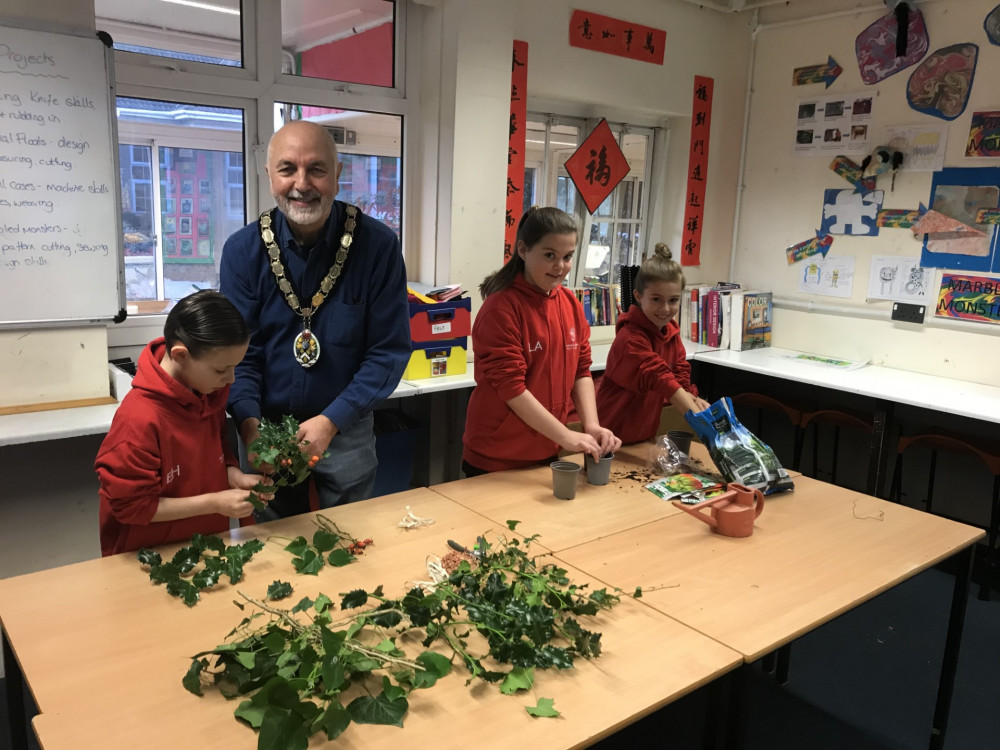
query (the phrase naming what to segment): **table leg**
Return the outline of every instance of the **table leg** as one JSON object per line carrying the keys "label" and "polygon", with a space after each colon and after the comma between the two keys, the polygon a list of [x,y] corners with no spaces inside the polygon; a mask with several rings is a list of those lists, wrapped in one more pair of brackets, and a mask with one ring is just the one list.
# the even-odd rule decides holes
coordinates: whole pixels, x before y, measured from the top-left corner
{"label": "table leg", "polygon": [[888,462],[887,450],[888,432],[891,425],[893,402],[877,398],[873,418],[873,427],[869,452],[868,469],[868,477],[866,487],[867,495],[879,496],[885,480],[886,467]]}
{"label": "table leg", "polygon": [[6,690],[6,700],[10,732],[11,747],[15,750],[27,750],[28,746],[23,685],[23,675],[5,634],[0,630],[0,641],[2,648],[4,675]]}
{"label": "table leg", "polygon": [[952,697],[965,619],[967,599],[970,585],[975,549],[975,545],[971,545],[956,555],[956,576],[944,653],[929,747],[933,750],[942,750],[945,742],[945,735]]}
{"label": "table leg", "polygon": [[730,698],[728,704],[726,735],[726,750],[742,750],[747,745],[749,688],[751,665],[744,663],[737,669],[729,673],[728,678],[730,686]]}

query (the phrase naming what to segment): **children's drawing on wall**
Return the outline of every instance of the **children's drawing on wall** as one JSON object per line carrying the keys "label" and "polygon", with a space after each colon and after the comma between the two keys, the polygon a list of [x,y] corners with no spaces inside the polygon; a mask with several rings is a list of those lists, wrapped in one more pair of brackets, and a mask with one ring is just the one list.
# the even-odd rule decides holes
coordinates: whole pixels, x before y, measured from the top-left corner
{"label": "children's drawing on wall", "polygon": [[978,57],[978,45],[971,43],[960,43],[939,49],[929,55],[912,73],[907,84],[907,100],[911,107],[919,112],[948,120],[954,120],[964,112],[972,88]]}
{"label": "children's drawing on wall", "polygon": [[974,112],[972,116],[965,154],[968,157],[1000,157],[1000,111],[985,111],[983,112]]}
{"label": "children's drawing on wall", "polygon": [[855,264],[855,256],[839,256],[831,258],[824,259],[814,258],[804,265],[799,277],[798,290],[805,293],[843,298],[851,298],[853,291],[853,284]]}
{"label": "children's drawing on wall", "polygon": [[871,259],[867,296],[869,300],[883,299],[928,304],[932,291],[933,270],[920,267],[918,257],[876,256]]}
{"label": "children's drawing on wall", "polygon": [[849,190],[827,189],[824,194],[823,216],[820,232],[826,234],[877,236],[879,231],[876,218],[883,202],[884,192],[879,190],[863,193]]}
{"label": "children's drawing on wall", "polygon": [[935,310],[935,316],[970,320],[979,322],[1000,323],[1000,279],[981,276],[942,274],[942,278]]}
{"label": "children's drawing on wall", "polygon": [[[909,7],[907,3],[890,0],[890,13],[874,22],[856,37],[855,47],[861,78],[865,84],[872,85],[920,61],[929,49],[929,38],[923,15],[919,9]],[[896,15],[902,15],[905,9],[907,18],[903,19]]]}
{"label": "children's drawing on wall", "polygon": [[1000,5],[997,5],[986,17],[984,21],[984,28],[990,42],[995,45],[1000,45]]}
{"label": "children's drawing on wall", "polygon": [[990,221],[997,215],[996,209],[1000,206],[1000,168],[947,168],[935,174],[932,181],[930,208],[911,229],[915,236],[923,235],[922,266],[929,268],[942,268],[986,272],[1000,272],[1000,255],[997,251],[998,238],[996,225],[986,221],[979,213],[985,209]]}
{"label": "children's drawing on wall", "polygon": [[798,100],[793,153],[798,156],[813,156],[831,152],[850,153],[867,153],[870,143],[874,101],[874,95],[866,92],[855,94],[839,94]]}
{"label": "children's drawing on wall", "polygon": [[885,128],[884,140],[889,146],[903,154],[907,172],[934,172],[942,169],[947,138],[947,125],[940,123],[933,124],[906,126],[891,126]]}

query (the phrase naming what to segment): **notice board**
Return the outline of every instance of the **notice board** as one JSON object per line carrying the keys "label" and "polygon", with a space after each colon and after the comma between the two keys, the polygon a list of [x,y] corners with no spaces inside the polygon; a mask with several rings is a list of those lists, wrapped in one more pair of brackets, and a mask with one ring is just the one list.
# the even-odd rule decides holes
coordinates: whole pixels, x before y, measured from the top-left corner
{"label": "notice board", "polygon": [[0,19],[0,327],[40,327],[63,324],[81,325],[125,318],[124,262],[111,38],[100,31],[52,27],[21,26],[21,22]]}

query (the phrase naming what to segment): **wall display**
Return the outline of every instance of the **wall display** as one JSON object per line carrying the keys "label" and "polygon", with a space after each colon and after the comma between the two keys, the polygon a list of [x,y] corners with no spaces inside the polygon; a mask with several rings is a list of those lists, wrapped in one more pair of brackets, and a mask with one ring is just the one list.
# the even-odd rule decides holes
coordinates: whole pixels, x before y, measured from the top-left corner
{"label": "wall display", "polygon": [[818,230],[815,237],[809,240],[804,241],[791,246],[786,249],[786,258],[789,265],[793,264],[819,254],[825,258],[835,238],[831,235],[822,233]]}
{"label": "wall display", "polygon": [[894,149],[904,153],[906,172],[938,172],[943,166],[948,126],[940,123],[935,124],[907,126],[890,126],[885,128],[883,140]]}
{"label": "wall display", "polygon": [[714,79],[695,75],[694,86],[687,183],[684,224],[682,239],[681,265],[699,265],[702,228],[705,220],[704,211],[707,186],[708,166]]}
{"label": "wall display", "polygon": [[509,139],[508,144],[508,168],[507,172],[504,255],[504,264],[509,260],[513,252],[517,229],[524,210],[524,188],[527,108],[526,103],[527,81],[528,43],[514,39],[512,52]]}
{"label": "wall display", "polygon": [[981,276],[960,275],[944,273],[942,277],[934,316],[993,323],[1000,323],[1000,279]]}
{"label": "wall display", "polygon": [[907,100],[911,107],[919,112],[948,120],[954,120],[964,112],[974,80],[978,56],[978,45],[971,43],[961,43],[938,49],[929,55],[912,73],[907,84]]}
{"label": "wall display", "polygon": [[813,259],[802,267],[798,282],[798,290],[805,293],[843,298],[848,298],[852,297],[855,262],[854,256],[838,256],[833,258]]}
{"label": "wall display", "polygon": [[883,202],[884,191],[859,192],[850,190],[828,189],[824,191],[823,217],[820,231],[825,234],[840,234],[877,236],[879,229],[876,219]]}
{"label": "wall display", "polygon": [[965,155],[969,157],[1000,157],[1000,111],[973,112],[971,120]]}
{"label": "wall display", "polygon": [[984,29],[990,42],[995,45],[1000,45],[1000,5],[997,5],[986,17],[984,21]]}
{"label": "wall display", "polygon": [[867,296],[869,300],[887,300],[904,301],[922,304],[929,304],[933,274],[933,270],[920,267],[918,257],[876,256],[871,259]]}
{"label": "wall display", "polygon": [[905,51],[900,53],[897,47],[897,41],[900,34],[898,17],[891,13],[877,20],[858,35],[855,42],[856,55],[862,80],[866,85],[872,85],[920,61],[929,50],[929,38],[923,15],[919,9],[910,9],[905,27]]}
{"label": "wall display", "polygon": [[882,228],[912,228],[923,214],[928,210],[921,203],[919,209],[915,210],[901,209],[883,209],[879,211],[876,217],[876,224]]}
{"label": "wall display", "polygon": [[792,85],[804,85],[816,83],[825,83],[825,88],[829,88],[832,83],[836,80],[843,71],[842,67],[836,62],[832,56],[828,56],[828,60],[826,64],[812,65],[793,69],[793,80]]}
{"label": "wall display", "polygon": [[793,153],[797,156],[815,156],[833,152],[846,153],[867,153],[872,142],[870,130],[873,119],[874,95],[866,92],[857,94],[840,94],[800,99],[798,103],[793,146]]}
{"label": "wall display", "polygon": [[666,31],[581,10],[574,10],[571,16],[569,28],[569,40],[570,46],[629,58],[659,65],[663,65],[666,36]]}
{"label": "wall display", "polygon": [[593,214],[630,170],[628,163],[606,121],[602,119],[574,153],[565,163],[566,170],[589,210]]}
{"label": "wall display", "polygon": [[[976,272],[1000,272],[1000,255],[997,251],[998,238],[996,224],[976,223],[980,209],[997,209],[1000,205],[1000,168],[948,168],[934,174],[932,181],[930,209],[913,228],[914,234],[924,234],[921,263],[924,267],[954,269]],[[945,219],[953,220],[953,225],[947,226],[935,220],[935,215],[940,215]]]}
{"label": "wall display", "polygon": [[863,177],[863,171],[860,165],[844,155],[839,155],[834,158],[830,165],[830,169],[843,178],[857,189],[864,191],[874,190],[876,186],[876,182],[874,178],[867,178]]}

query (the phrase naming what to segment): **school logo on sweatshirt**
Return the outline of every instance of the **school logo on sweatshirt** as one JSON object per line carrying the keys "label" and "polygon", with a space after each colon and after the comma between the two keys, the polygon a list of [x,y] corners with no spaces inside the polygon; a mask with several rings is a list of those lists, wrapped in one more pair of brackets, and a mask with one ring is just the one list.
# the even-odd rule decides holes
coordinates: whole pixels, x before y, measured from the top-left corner
{"label": "school logo on sweatshirt", "polygon": [[181,472],[181,468],[179,464],[173,468],[168,471],[166,478],[166,484],[170,484],[174,479],[179,478]]}
{"label": "school logo on sweatshirt", "polygon": [[544,351],[540,340],[537,340],[534,345],[529,345],[529,352],[532,353],[540,351]]}
{"label": "school logo on sweatshirt", "polygon": [[575,326],[570,326],[568,330],[567,335],[566,349],[575,349],[579,347],[577,340]]}

